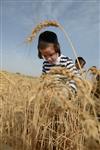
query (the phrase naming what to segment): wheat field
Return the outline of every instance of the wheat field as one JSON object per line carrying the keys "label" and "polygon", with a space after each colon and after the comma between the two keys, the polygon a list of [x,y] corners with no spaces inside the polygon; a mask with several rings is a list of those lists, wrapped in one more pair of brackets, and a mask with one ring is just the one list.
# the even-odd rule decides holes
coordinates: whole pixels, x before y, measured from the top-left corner
{"label": "wheat field", "polygon": [[[65,68],[61,67],[62,68],[53,68],[49,74],[38,77],[32,77],[19,74],[10,73],[5,71],[0,71],[0,150],[99,150],[100,148],[100,79],[98,80],[95,78],[91,81],[84,77],[79,78]],[[46,27],[50,26],[59,27],[64,33],[71,46],[72,50],[77,58],[76,51],[68,35],[63,28],[58,22],[54,21],[48,21],[38,24],[32,31],[31,35],[25,40],[28,42],[32,42],[40,30]],[[71,79],[75,81],[78,89],[76,93],[71,90],[67,82]],[[91,71],[94,72],[95,76],[100,77],[100,70],[94,70],[92,67]]]}
{"label": "wheat field", "polygon": [[[81,79],[77,77],[70,72],[61,68],[57,69],[51,71],[49,75],[43,75],[39,77],[31,77],[18,74],[10,73],[3,71],[0,72],[0,143],[10,147],[11,149],[7,148],[6,150],[91,150],[100,150],[100,124],[99,120],[100,112],[100,97],[96,97],[93,92],[93,88],[94,88],[92,84],[89,80],[85,79]],[[73,93],[68,86],[66,80],[68,79],[73,79],[77,82],[78,89],[77,93]],[[56,75],[59,74],[62,76],[59,81]],[[1,145],[1,150],[4,150]]]}

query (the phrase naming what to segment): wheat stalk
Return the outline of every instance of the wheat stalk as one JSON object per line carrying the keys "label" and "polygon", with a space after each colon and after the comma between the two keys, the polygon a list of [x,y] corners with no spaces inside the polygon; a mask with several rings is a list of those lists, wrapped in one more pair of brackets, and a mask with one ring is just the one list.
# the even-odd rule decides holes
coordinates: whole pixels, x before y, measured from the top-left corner
{"label": "wheat stalk", "polygon": [[93,74],[95,75],[99,74],[100,76],[100,70],[93,66],[89,68],[88,71],[89,71]]}
{"label": "wheat stalk", "polygon": [[42,29],[50,26],[57,27],[59,26],[58,22],[49,20],[45,20],[47,21],[42,22],[35,27],[32,31],[31,35],[25,40],[28,42],[32,42],[32,41],[36,36],[41,29],[42,31]]}

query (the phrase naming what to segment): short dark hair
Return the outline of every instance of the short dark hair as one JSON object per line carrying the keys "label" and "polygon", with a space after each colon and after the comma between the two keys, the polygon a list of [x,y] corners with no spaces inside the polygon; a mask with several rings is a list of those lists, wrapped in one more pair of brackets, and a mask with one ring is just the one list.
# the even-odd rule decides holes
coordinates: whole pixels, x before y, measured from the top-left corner
{"label": "short dark hair", "polygon": [[80,57],[77,57],[76,61],[75,59],[75,64],[79,62],[77,61],[81,62],[79,61],[83,61],[85,66],[86,62],[84,58],[79,56]]}

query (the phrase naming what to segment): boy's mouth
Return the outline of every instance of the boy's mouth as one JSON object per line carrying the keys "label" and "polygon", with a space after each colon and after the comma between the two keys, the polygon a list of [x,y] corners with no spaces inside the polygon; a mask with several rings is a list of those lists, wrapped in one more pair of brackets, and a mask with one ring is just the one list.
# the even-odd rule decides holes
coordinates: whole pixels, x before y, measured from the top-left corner
{"label": "boy's mouth", "polygon": [[49,60],[50,65],[51,64],[55,64],[56,62],[56,60]]}

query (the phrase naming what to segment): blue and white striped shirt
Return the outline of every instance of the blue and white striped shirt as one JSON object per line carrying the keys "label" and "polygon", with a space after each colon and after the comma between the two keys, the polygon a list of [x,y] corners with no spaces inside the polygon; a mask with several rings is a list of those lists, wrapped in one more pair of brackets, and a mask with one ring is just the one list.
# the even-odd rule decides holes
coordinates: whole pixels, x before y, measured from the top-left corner
{"label": "blue and white striped shirt", "polygon": [[[42,72],[45,73],[49,73],[49,72],[52,67],[59,66],[65,67],[74,73],[74,74],[79,75],[78,71],[73,63],[72,59],[69,58],[63,55],[60,55],[57,59],[57,60],[54,64],[50,64],[46,59],[43,63]],[[76,92],[77,90],[77,88],[74,80],[70,80],[69,82],[69,86],[75,90]]]}

